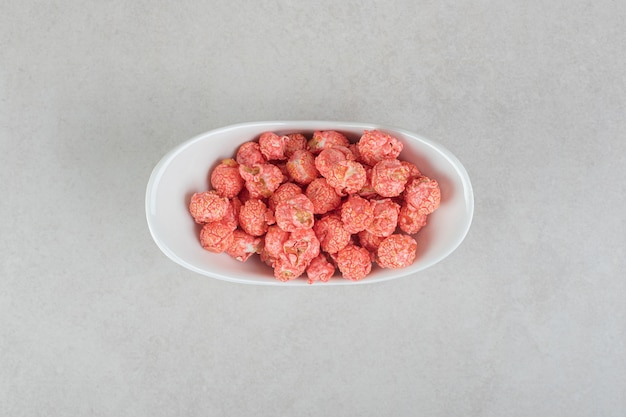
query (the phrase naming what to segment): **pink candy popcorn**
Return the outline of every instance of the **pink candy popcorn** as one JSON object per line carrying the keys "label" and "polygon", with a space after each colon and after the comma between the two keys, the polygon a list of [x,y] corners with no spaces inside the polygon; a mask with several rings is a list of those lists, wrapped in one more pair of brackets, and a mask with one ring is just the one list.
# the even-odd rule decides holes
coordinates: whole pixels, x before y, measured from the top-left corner
{"label": "pink candy popcorn", "polygon": [[308,277],[308,283],[311,284],[316,281],[328,282],[334,274],[336,269],[334,265],[328,261],[325,255],[321,253],[311,261],[309,265],[306,269],[307,279]]}
{"label": "pink candy popcorn", "polygon": [[217,192],[213,191],[205,191],[207,192],[195,193],[192,195],[189,207],[190,213],[196,222],[200,224],[217,221],[223,218],[228,208],[229,203],[228,198],[220,197]]}
{"label": "pink candy popcorn", "polygon": [[268,161],[275,160],[283,160],[287,158],[285,154],[286,136],[279,136],[272,132],[267,132],[262,134],[259,138],[259,142],[260,150],[263,155]]}
{"label": "pink candy popcorn", "polygon": [[404,200],[421,214],[430,214],[439,207],[441,196],[441,192],[437,181],[426,177],[419,177],[411,180],[407,185],[404,194]]}
{"label": "pink candy popcorn", "polygon": [[213,170],[210,176],[210,181],[211,185],[218,193],[222,197],[232,198],[238,195],[241,191],[244,185],[244,181],[239,172],[239,164],[233,159],[225,159]]}
{"label": "pink candy popcorn", "polygon": [[284,230],[290,232],[300,229],[309,229],[314,225],[313,203],[303,194],[298,194],[290,199],[279,203],[276,207],[275,214],[276,222],[279,227]]}
{"label": "pink candy popcorn", "polygon": [[268,205],[271,210],[275,211],[276,207],[280,202],[288,200],[297,195],[302,194],[302,190],[299,185],[294,183],[288,182],[280,185],[274,193],[270,197],[268,201]]}
{"label": "pink candy popcorn", "polygon": [[417,209],[410,205],[405,202],[401,207],[400,212],[398,218],[398,225],[403,232],[410,234],[414,234],[418,232],[422,227],[426,225],[427,219],[428,214],[423,214]]}
{"label": "pink candy popcorn", "polygon": [[287,163],[287,171],[290,177],[297,183],[305,185],[310,183],[319,176],[318,170],[316,169],[315,162],[315,158],[311,152],[307,150],[296,150],[289,159]]}
{"label": "pink candy popcorn", "polygon": [[417,244],[414,238],[408,235],[400,234],[393,234],[382,241],[377,251],[377,261],[379,265],[385,268],[393,268],[393,269],[406,267],[412,264],[416,256]]}
{"label": "pink candy popcorn", "polygon": [[341,272],[343,277],[348,280],[357,281],[363,279],[371,270],[372,266],[370,254],[367,249],[351,244],[338,252],[335,258],[338,268]]}
{"label": "pink candy popcorn", "polygon": [[211,252],[218,253],[224,252],[232,243],[234,230],[226,224],[217,220],[216,222],[206,223],[202,228],[200,234],[200,241],[203,248]]}
{"label": "pink candy popcorn", "polygon": [[283,244],[282,251],[274,263],[274,276],[281,281],[287,281],[298,277],[302,275],[312,260],[320,254],[320,246],[314,232],[310,229],[299,229],[289,234],[288,238]]}
{"label": "pink candy popcorn", "polygon": [[367,231],[377,236],[385,237],[391,235],[396,230],[400,208],[398,204],[387,198],[382,200],[372,200],[370,203],[372,207],[373,217],[372,222],[366,228]]}
{"label": "pink candy popcorn", "polygon": [[366,182],[366,172],[363,165],[355,161],[349,160],[343,160],[345,161],[340,161],[333,165],[327,174],[326,177],[328,184],[335,188],[336,192],[341,195],[352,194],[356,193],[363,188]]}
{"label": "pink candy popcorn", "polygon": [[249,199],[241,208],[239,216],[239,225],[245,232],[253,236],[261,236],[266,233],[269,225],[275,223],[275,220],[273,215],[264,202],[258,199]]}
{"label": "pink candy popcorn", "polygon": [[349,148],[342,146],[334,146],[332,147],[322,149],[315,158],[315,166],[322,176],[326,177],[330,171],[333,165],[340,161],[347,160],[356,160]]}
{"label": "pink candy popcorn", "polygon": [[311,152],[315,154],[319,153],[322,149],[329,148],[335,146],[349,146],[349,141],[346,136],[338,132],[334,131],[315,131],[312,138],[308,143],[308,147]]}
{"label": "pink candy popcorn", "polygon": [[341,219],[344,225],[344,229],[350,233],[357,233],[369,227],[373,220],[373,208],[369,201],[357,195],[352,195],[341,205]]}
{"label": "pink candy popcorn", "polygon": [[240,146],[236,154],[236,161],[238,164],[250,167],[257,165],[263,164],[267,162],[260,150],[260,146],[258,142],[246,142]]}
{"label": "pink candy popcorn", "polygon": [[261,252],[262,244],[262,239],[251,235],[241,230],[238,229],[233,232],[233,237],[232,241],[225,251],[230,256],[239,261],[244,262],[253,254],[258,254]]}
{"label": "pink candy popcorn", "polygon": [[243,165],[239,166],[240,174],[245,181],[245,186],[252,198],[269,198],[283,181],[283,175],[279,168],[274,165],[267,163],[264,164],[258,164],[251,167]]}
{"label": "pink candy popcorn", "polygon": [[193,194],[188,210],[196,222],[202,224],[200,243],[208,252],[224,252],[243,263],[254,254],[273,269],[275,278],[281,281],[288,281],[306,275],[308,283],[329,281],[337,269],[346,280],[360,280],[370,273],[374,259],[380,268],[400,268],[412,264],[417,252],[417,244],[412,237],[398,232],[415,234],[426,224],[427,216],[440,205],[441,195],[438,183],[422,175],[418,167],[398,158],[403,145],[395,138],[377,130],[365,131],[357,143],[350,143],[345,135],[335,131],[315,131],[310,140],[301,133],[279,134],[265,131],[256,141],[246,142],[239,147],[234,159],[224,159],[211,172],[209,178],[212,191]]}
{"label": "pink candy popcorn", "polygon": [[334,188],[328,184],[325,178],[316,178],[306,187],[305,194],[312,202],[314,207],[313,212],[316,214],[324,214],[337,208],[341,205],[341,196],[337,194]]}
{"label": "pink candy popcorn", "polygon": [[372,169],[371,176],[371,184],[376,193],[383,197],[394,197],[398,196],[404,191],[409,175],[409,168],[396,159],[384,159],[384,160],[377,162]]}
{"label": "pink candy popcorn", "polygon": [[327,215],[315,222],[313,229],[320,243],[322,250],[328,253],[335,253],[344,248],[350,242],[350,233],[345,230],[343,223],[338,215]]}
{"label": "pink candy popcorn", "polygon": [[402,143],[396,138],[377,130],[368,131],[366,130],[358,142],[358,148],[360,159],[367,164],[372,166],[384,159],[394,159],[398,157],[403,148]]}

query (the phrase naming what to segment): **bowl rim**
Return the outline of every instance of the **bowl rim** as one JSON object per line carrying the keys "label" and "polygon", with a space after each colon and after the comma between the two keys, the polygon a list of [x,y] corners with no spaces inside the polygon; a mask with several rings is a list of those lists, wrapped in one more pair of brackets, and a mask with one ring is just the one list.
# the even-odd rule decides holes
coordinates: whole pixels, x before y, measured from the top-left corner
{"label": "bowl rim", "polygon": [[[274,285],[286,287],[300,286],[317,287],[324,287],[330,285],[343,285],[372,284],[400,278],[420,272],[435,265],[445,259],[458,248],[465,239],[470,230],[474,214],[474,196],[472,184],[466,169],[459,159],[443,145],[412,131],[391,125],[375,123],[326,120],[303,120],[277,120],[242,122],[227,125],[202,132],[176,145],[159,160],[152,170],[146,187],[145,204],[145,212],[147,224],[152,238],[160,250],[171,260],[183,267],[204,276],[235,283],[255,285]],[[465,201],[467,218],[464,228],[458,235],[457,240],[436,258],[416,270],[407,271],[404,275],[399,269],[397,275],[356,281],[342,280],[332,280],[321,285],[309,285],[305,280],[291,281],[287,284],[276,280],[255,281],[236,278],[210,272],[190,264],[181,258],[162,241],[156,234],[152,210],[156,187],[172,160],[179,154],[196,143],[214,135],[244,128],[259,127],[260,129],[265,126],[272,127],[272,130],[285,129],[324,130],[358,129],[379,130],[399,133],[417,138],[423,143],[438,152],[447,159],[451,166],[455,168],[463,186],[463,197]]]}

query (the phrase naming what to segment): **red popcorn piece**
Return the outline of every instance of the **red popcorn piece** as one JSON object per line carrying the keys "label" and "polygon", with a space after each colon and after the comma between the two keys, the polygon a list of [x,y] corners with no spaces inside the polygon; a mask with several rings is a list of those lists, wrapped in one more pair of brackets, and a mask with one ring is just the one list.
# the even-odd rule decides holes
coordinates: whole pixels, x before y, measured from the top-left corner
{"label": "red popcorn piece", "polygon": [[377,250],[380,244],[385,238],[385,237],[375,235],[366,230],[359,232],[358,234],[360,246],[366,249],[371,253],[375,253]]}
{"label": "red popcorn piece", "polygon": [[318,214],[324,214],[339,207],[341,203],[341,197],[336,192],[334,187],[330,186],[324,178],[316,178],[307,187],[304,194],[313,202],[313,213]]}
{"label": "red popcorn piece", "polygon": [[401,230],[406,233],[410,234],[414,234],[418,232],[422,227],[426,225],[427,221],[427,214],[423,214],[417,209],[410,205],[405,202],[401,207],[400,212],[398,218],[398,225]]}
{"label": "red popcorn piece", "polygon": [[441,198],[441,192],[438,184],[436,180],[425,177],[419,177],[411,180],[405,188],[404,197],[405,201],[421,214],[430,214],[439,207]]}
{"label": "red popcorn piece", "polygon": [[283,180],[283,175],[279,168],[271,164],[268,163],[264,164],[260,164],[250,167],[243,165],[239,166],[240,174],[245,181],[245,187],[253,198],[269,198],[272,194],[279,186]]}
{"label": "red popcorn piece", "polygon": [[284,258],[278,258],[272,265],[274,269],[274,275],[277,280],[284,282],[289,281],[295,279],[299,277],[305,272],[306,268],[306,264],[295,265],[291,264],[289,260],[283,257]]}
{"label": "red popcorn piece", "polygon": [[373,208],[369,201],[357,195],[352,195],[341,205],[341,219],[344,225],[344,229],[350,233],[357,233],[368,228],[373,220]]}
{"label": "red popcorn piece", "polygon": [[283,139],[284,143],[285,143],[284,152],[287,157],[291,157],[295,151],[299,150],[303,150],[307,149],[307,140],[305,136],[299,133],[294,133],[286,135]]}
{"label": "red popcorn piece", "polygon": [[279,258],[283,253],[285,242],[290,238],[290,233],[281,229],[281,228],[276,225],[270,225],[264,237],[264,245],[261,254],[266,260],[263,262],[269,261],[268,265],[272,266],[275,260]]}
{"label": "red popcorn piece", "polygon": [[398,196],[404,191],[409,175],[408,167],[404,166],[401,161],[394,159],[386,159],[376,163],[372,169],[371,176],[371,184],[374,189],[380,196],[387,197],[394,197]]}
{"label": "red popcorn piece", "polygon": [[282,160],[287,159],[285,152],[286,136],[279,136],[272,132],[266,132],[261,134],[259,138],[259,142],[260,150],[263,155],[268,161],[275,160]]}
{"label": "red popcorn piece", "polygon": [[230,256],[239,261],[244,262],[253,254],[258,254],[261,252],[262,244],[262,239],[251,235],[241,230],[238,229],[233,232],[233,237],[232,241],[225,251]]}
{"label": "red popcorn piece", "polygon": [[233,159],[225,159],[213,170],[210,176],[210,182],[212,187],[217,191],[220,196],[230,198],[237,196],[244,186],[244,181],[239,172],[239,164]]}
{"label": "red popcorn piece", "polygon": [[334,274],[336,270],[335,266],[329,262],[324,254],[320,254],[312,260],[306,270],[308,280],[308,284],[312,284],[316,281],[328,282]]}
{"label": "red popcorn piece", "polygon": [[317,131],[313,133],[312,139],[308,143],[308,147],[311,152],[315,154],[319,153],[322,149],[329,148],[335,146],[349,146],[349,141],[346,136],[338,132],[334,131]]}
{"label": "red popcorn piece", "polygon": [[211,252],[218,253],[224,252],[231,244],[233,240],[233,229],[228,225],[223,222],[217,221],[216,222],[206,223],[202,228],[200,234],[200,242],[203,248]]}
{"label": "red popcorn piece", "polygon": [[299,229],[308,229],[312,227],[314,223],[313,204],[304,194],[299,194],[288,200],[277,204],[275,212],[276,224],[282,229],[286,231],[292,232]]}
{"label": "red popcorn piece", "polygon": [[372,263],[369,251],[367,249],[354,245],[349,245],[337,253],[335,259],[338,268],[342,274],[343,278],[354,281],[361,280],[371,272]]}
{"label": "red popcorn piece", "polygon": [[312,229],[299,229],[290,233],[289,238],[283,243],[283,252],[279,258],[284,258],[288,259],[289,263],[294,266],[308,266],[311,260],[320,254],[320,243]]}
{"label": "red popcorn piece", "polygon": [[372,222],[366,228],[367,231],[377,236],[385,237],[391,235],[396,230],[400,209],[400,205],[387,198],[388,199],[376,200],[372,200],[371,203],[373,214]]}
{"label": "red popcorn piece", "polygon": [[302,190],[299,185],[289,182],[281,184],[268,200],[268,205],[271,210],[275,211],[276,207],[280,202],[288,200],[299,194],[302,194]]}
{"label": "red popcorn piece", "polygon": [[236,154],[236,161],[238,164],[250,167],[257,165],[263,164],[267,162],[260,150],[260,146],[258,142],[249,141],[245,143],[240,146]]}
{"label": "red popcorn piece", "polygon": [[328,184],[335,188],[336,192],[341,195],[352,194],[357,193],[366,184],[366,172],[363,165],[355,161],[348,160],[344,160],[333,165],[326,177]]}
{"label": "red popcorn piece", "polygon": [[402,143],[396,138],[377,130],[368,131],[366,130],[358,142],[357,145],[360,157],[362,161],[369,165],[374,165],[378,162],[384,159],[394,159],[398,157],[403,148]]}
{"label": "red popcorn piece", "polygon": [[331,253],[335,253],[346,247],[350,241],[350,233],[345,230],[343,223],[338,215],[327,215],[316,221],[313,227],[313,229],[320,243],[321,248],[324,252]]}
{"label": "red popcorn piece", "polygon": [[273,224],[275,221],[271,211],[268,208],[265,203],[258,199],[249,199],[241,208],[239,216],[239,225],[245,232],[253,236],[261,236],[267,232],[269,224]]}
{"label": "red popcorn piece", "polygon": [[347,160],[356,160],[350,149],[344,146],[335,146],[333,147],[322,149],[315,158],[315,166],[322,176],[326,177],[330,171],[333,165],[340,161]]}
{"label": "red popcorn piece", "polygon": [[315,158],[313,154],[307,150],[296,150],[289,159],[286,165],[289,176],[291,178],[297,183],[305,185],[311,183],[314,179],[318,177],[318,171],[315,166]]}
{"label": "red popcorn piece", "polygon": [[224,197],[220,197],[216,191],[205,191],[207,192],[194,193],[191,198],[189,208],[190,213],[196,222],[200,224],[218,221],[223,218],[226,213],[229,203],[228,199]]}
{"label": "red popcorn piece", "polygon": [[382,241],[377,251],[377,262],[381,267],[394,269],[407,267],[412,264],[416,256],[417,244],[414,238],[408,235],[402,234],[393,234]]}

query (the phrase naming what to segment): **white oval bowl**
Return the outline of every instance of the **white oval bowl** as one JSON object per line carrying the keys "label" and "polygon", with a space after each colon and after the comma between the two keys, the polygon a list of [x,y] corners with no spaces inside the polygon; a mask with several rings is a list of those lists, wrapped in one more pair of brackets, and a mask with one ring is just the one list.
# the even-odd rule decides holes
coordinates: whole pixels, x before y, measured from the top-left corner
{"label": "white oval bowl", "polygon": [[414,236],[418,244],[416,261],[410,266],[402,269],[383,269],[374,264],[370,274],[361,281],[351,281],[343,279],[338,274],[326,283],[316,282],[314,286],[333,285],[350,285],[380,282],[417,273],[441,261],[453,252],[461,243],[469,230],[473,216],[474,200],[471,183],[465,168],[451,152],[439,144],[406,130],[376,124],[327,121],[263,121],[231,125],[203,133],[181,144],[166,154],[154,168],[147,185],[146,200],[146,213],[149,229],[154,240],[163,253],[175,262],[192,271],[214,278],[238,283],[289,286],[308,286],[306,278],[299,278],[285,283],[274,279],[272,269],[261,262],[258,256],[253,256],[243,263],[223,254],[210,253],[202,248],[199,241],[199,227],[192,219],[187,209],[192,193],[209,190],[209,173],[222,159],[233,158],[239,146],[245,142],[257,139],[260,134],[267,131],[283,134],[295,132],[310,134],[317,130],[338,130],[355,142],[367,130],[377,129],[398,138],[405,146],[399,158],[414,163],[423,174],[438,181],[441,191],[441,203],[439,208],[428,217],[428,223]]}

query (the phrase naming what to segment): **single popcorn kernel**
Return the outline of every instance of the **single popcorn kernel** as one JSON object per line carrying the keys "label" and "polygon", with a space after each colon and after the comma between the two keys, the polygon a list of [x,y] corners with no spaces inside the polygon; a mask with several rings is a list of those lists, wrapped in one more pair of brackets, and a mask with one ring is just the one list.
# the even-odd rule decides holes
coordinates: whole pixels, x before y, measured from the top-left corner
{"label": "single popcorn kernel", "polygon": [[379,162],[372,168],[371,177],[371,183],[376,193],[383,197],[395,197],[400,195],[404,190],[408,179],[409,173],[408,167],[404,166],[398,159],[386,159]]}
{"label": "single popcorn kernel", "polygon": [[317,178],[308,185],[305,191],[305,195],[312,201],[314,208],[312,213],[319,214],[324,214],[337,208],[341,205],[341,196],[337,194],[334,188],[328,184],[325,178]]}
{"label": "single popcorn kernel", "polygon": [[260,150],[263,155],[268,161],[275,160],[282,160],[287,159],[285,152],[286,136],[279,136],[272,132],[264,132],[259,138],[259,142]]}
{"label": "single popcorn kernel", "polygon": [[400,208],[400,205],[387,198],[388,199],[376,200],[372,200],[371,203],[373,214],[373,219],[369,226],[366,227],[366,230],[375,235],[383,237],[389,236],[396,230]]}
{"label": "single popcorn kernel", "polygon": [[283,201],[286,201],[299,194],[302,194],[302,190],[298,184],[287,182],[280,185],[268,200],[268,205],[271,210],[275,211],[277,204]]}
{"label": "single popcorn kernel", "polygon": [[365,130],[357,145],[361,160],[367,164],[372,166],[384,159],[394,159],[398,157],[403,148],[402,142],[392,136],[376,130],[369,131]]}
{"label": "single popcorn kernel", "polygon": [[333,165],[340,161],[347,160],[356,160],[349,148],[342,146],[333,146],[335,147],[325,148],[315,157],[315,166],[321,175],[325,177],[328,175]]}
{"label": "single popcorn kernel", "polygon": [[249,141],[245,143],[240,146],[236,154],[236,162],[241,165],[251,167],[255,165],[265,164],[267,162],[260,150],[260,146],[258,142]]}
{"label": "single popcorn kernel", "polygon": [[326,177],[328,184],[335,188],[336,192],[341,195],[352,194],[356,193],[365,186],[366,178],[366,172],[363,165],[355,161],[347,160],[343,160],[333,165]]}
{"label": "single popcorn kernel", "polygon": [[312,229],[298,229],[290,233],[289,238],[283,243],[283,252],[280,257],[286,257],[292,265],[296,266],[305,265],[306,268],[312,259],[319,255],[320,251],[320,243]]}
{"label": "single popcorn kernel", "polygon": [[239,172],[239,164],[233,159],[225,159],[213,170],[210,176],[210,182],[212,187],[217,191],[220,196],[230,198],[237,196],[244,186],[244,181]]}
{"label": "single popcorn kernel", "polygon": [[261,252],[262,244],[262,239],[251,235],[239,229],[238,229],[233,232],[233,239],[230,245],[226,249],[226,253],[230,256],[241,262],[245,262],[252,254],[258,254]]}
{"label": "single popcorn kernel", "polygon": [[360,280],[370,273],[372,266],[370,253],[364,248],[352,244],[347,246],[337,253],[335,260],[338,268],[342,274],[343,278],[354,281]]}
{"label": "single popcorn kernel", "polygon": [[377,262],[381,267],[394,269],[407,267],[412,264],[416,256],[417,244],[414,238],[408,235],[402,234],[393,234],[382,241],[377,251]]}
{"label": "single popcorn kernel", "polygon": [[296,150],[289,159],[286,166],[289,177],[293,179],[297,183],[305,185],[311,183],[314,179],[318,177],[318,172],[315,166],[315,158],[313,154],[307,150]]}
{"label": "single popcorn kernel", "polygon": [[398,218],[398,225],[403,232],[410,234],[416,234],[422,227],[426,225],[428,215],[420,213],[420,211],[412,206],[405,202],[400,208],[400,212]]}
{"label": "single popcorn kernel", "polygon": [[369,227],[373,220],[373,208],[369,201],[357,195],[352,195],[341,205],[341,219],[344,225],[344,229],[350,233],[357,233]]}
{"label": "single popcorn kernel", "polygon": [[271,164],[267,163],[265,164],[261,164],[250,167],[243,165],[239,166],[240,174],[245,181],[245,187],[253,198],[269,198],[272,194],[279,186],[283,180],[283,175],[279,168]]}
{"label": "single popcorn kernel", "polygon": [[322,250],[328,253],[335,253],[344,248],[350,241],[350,233],[345,230],[343,223],[338,215],[327,215],[315,222],[313,229],[320,243]]}
{"label": "single popcorn kernel", "polygon": [[308,280],[308,284],[312,284],[316,281],[328,282],[334,274],[336,270],[335,266],[329,262],[324,254],[320,253],[319,255],[312,260],[306,270]]}
{"label": "single popcorn kernel", "polygon": [[207,223],[202,227],[200,234],[200,241],[203,248],[211,252],[218,253],[224,252],[231,244],[233,240],[233,229],[224,223],[219,221],[215,222]]}
{"label": "single popcorn kernel", "polygon": [[284,244],[290,238],[290,233],[281,229],[281,228],[276,225],[271,225],[263,238],[264,242],[263,248],[261,254],[265,259],[264,261],[269,261],[268,265],[273,266],[273,264],[283,253]]}
{"label": "single popcorn kernel", "polygon": [[239,225],[245,232],[253,236],[263,236],[267,231],[269,224],[273,224],[275,220],[271,212],[263,201],[256,199],[249,199],[243,206],[240,211],[239,218]]}
{"label": "single popcorn kernel", "polygon": [[335,146],[349,146],[349,141],[346,136],[338,132],[334,131],[315,131],[312,138],[308,143],[308,148],[312,153],[317,154],[323,149],[328,148]]}
{"label": "single popcorn kernel", "polygon": [[436,180],[425,177],[419,177],[411,180],[407,185],[405,189],[404,196],[405,201],[421,214],[430,214],[439,207],[441,198],[441,192],[438,184]]}
{"label": "single popcorn kernel", "polygon": [[292,232],[298,229],[308,229],[312,227],[314,223],[313,204],[304,194],[299,194],[288,200],[281,202],[276,206],[275,215],[277,225],[282,229],[286,231]]}
{"label": "single popcorn kernel", "polygon": [[194,193],[191,198],[189,208],[190,213],[196,222],[200,224],[218,221],[223,218],[226,213],[229,203],[228,199],[224,197],[220,197],[216,191],[205,191],[207,192]]}

